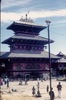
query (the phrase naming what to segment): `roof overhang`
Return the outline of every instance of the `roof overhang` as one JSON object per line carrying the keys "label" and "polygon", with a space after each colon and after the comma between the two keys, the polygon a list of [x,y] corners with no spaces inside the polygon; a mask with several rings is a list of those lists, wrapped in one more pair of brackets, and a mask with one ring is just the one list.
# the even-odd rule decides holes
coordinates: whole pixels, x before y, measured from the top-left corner
{"label": "roof overhang", "polygon": [[[2,55],[1,57],[4,58],[42,58],[49,59],[49,55],[48,52],[44,51],[40,52],[42,51],[36,52],[38,51],[29,52],[31,51],[22,51],[24,52],[20,51],[22,52],[18,51],[20,52],[14,51],[16,52],[8,52]],[[54,55],[55,54],[51,54],[51,59],[57,59],[55,60],[59,59],[59,57]]]}

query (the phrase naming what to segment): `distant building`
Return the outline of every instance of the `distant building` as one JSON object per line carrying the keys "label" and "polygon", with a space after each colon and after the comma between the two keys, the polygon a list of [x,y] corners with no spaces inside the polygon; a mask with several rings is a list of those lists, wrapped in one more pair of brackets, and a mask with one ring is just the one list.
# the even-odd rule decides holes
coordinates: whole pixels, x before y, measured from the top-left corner
{"label": "distant building", "polygon": [[[45,28],[46,30],[46,26],[44,26],[38,25],[33,22],[33,20],[27,18],[27,15],[25,19],[21,18],[19,21],[15,21],[8,27],[6,28],[13,31],[14,31],[14,36],[11,37],[7,39],[2,42],[4,44],[8,44],[10,48],[10,52],[6,52],[6,53],[1,52],[1,56],[0,63],[1,65],[0,70],[0,74],[3,76],[7,75],[8,77],[13,78],[29,78],[27,79],[33,78],[35,79],[39,77],[40,78],[44,76],[44,74],[50,75],[49,74],[49,56],[48,52],[45,51],[45,48],[48,43],[48,39],[41,36],[39,36],[40,31],[44,30]],[[53,54],[51,54],[51,63],[53,71],[53,74],[54,72],[56,76],[56,73],[54,69],[55,66],[56,72],[57,71],[58,64],[58,62],[57,62],[60,57],[57,56]],[[51,40],[50,39],[50,43],[52,43],[55,41]],[[57,65],[56,67],[55,65],[56,65]],[[66,65],[66,62],[65,63]]]}
{"label": "distant building", "polygon": [[66,75],[66,55],[61,52],[60,52],[56,55],[60,57],[62,57],[57,61],[59,73],[61,75]]}

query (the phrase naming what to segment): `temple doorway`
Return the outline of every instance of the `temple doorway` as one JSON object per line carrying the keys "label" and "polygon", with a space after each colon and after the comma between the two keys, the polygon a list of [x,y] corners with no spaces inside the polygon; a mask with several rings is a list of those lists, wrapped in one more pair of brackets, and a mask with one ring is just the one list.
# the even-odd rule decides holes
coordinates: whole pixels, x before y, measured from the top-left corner
{"label": "temple doorway", "polygon": [[32,71],[30,74],[30,78],[35,80],[40,77],[40,75],[38,71]]}
{"label": "temple doorway", "polygon": [[25,74],[25,79],[30,80],[30,74]]}

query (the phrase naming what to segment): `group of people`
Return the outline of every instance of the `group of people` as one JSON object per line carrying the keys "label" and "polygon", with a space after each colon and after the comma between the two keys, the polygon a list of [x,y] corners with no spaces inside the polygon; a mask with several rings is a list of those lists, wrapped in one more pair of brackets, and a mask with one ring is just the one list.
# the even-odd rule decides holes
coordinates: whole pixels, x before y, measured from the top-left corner
{"label": "group of people", "polygon": [[28,81],[25,77],[25,80],[20,79],[19,84],[20,85],[24,84],[23,83],[24,80],[26,86]]}
{"label": "group of people", "polygon": [[[55,98],[55,94],[52,87],[51,88],[49,92],[49,86],[47,84],[47,93],[49,93],[51,100],[54,100]],[[9,78],[6,76],[3,81],[2,77],[1,79],[0,77],[0,85],[6,84],[8,89],[9,85]],[[58,97],[61,98],[61,94],[62,86],[60,82],[59,82],[57,86],[58,93]],[[33,97],[35,94],[35,87],[33,86],[32,91]],[[38,91],[39,89],[39,80],[37,80],[38,86],[37,84],[38,87]],[[27,80],[25,80],[25,86],[27,84]],[[20,81],[20,85],[22,85],[22,81]]]}
{"label": "group of people", "polygon": [[3,79],[4,78],[0,78],[0,85],[6,84],[8,89],[9,85],[9,78],[7,76]]}
{"label": "group of people", "polygon": [[[55,94],[52,87],[51,88],[50,92],[49,90],[49,86],[47,84],[47,92],[50,96],[51,100],[54,100],[55,98]],[[60,82],[59,82],[57,86],[58,93],[58,97],[61,98],[61,94],[62,86]],[[33,96],[35,96],[35,87],[33,85],[32,92]]]}
{"label": "group of people", "polygon": [[[52,87],[51,86],[51,91],[49,91],[49,86],[47,84],[47,93],[48,91],[51,99],[52,100],[54,100],[55,96],[55,94]],[[58,93],[58,97],[61,98],[61,94],[62,86],[60,82],[59,82],[57,86]]]}

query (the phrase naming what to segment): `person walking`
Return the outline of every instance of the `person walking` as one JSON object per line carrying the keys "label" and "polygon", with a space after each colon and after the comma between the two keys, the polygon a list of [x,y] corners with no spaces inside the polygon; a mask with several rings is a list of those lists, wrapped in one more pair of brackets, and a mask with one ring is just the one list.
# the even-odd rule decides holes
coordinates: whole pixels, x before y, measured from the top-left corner
{"label": "person walking", "polygon": [[47,84],[47,88],[46,89],[48,94],[49,90],[49,86]]}
{"label": "person walking", "polygon": [[9,78],[7,78],[7,88],[9,88]]}
{"label": "person walking", "polygon": [[33,96],[35,96],[35,87],[33,85],[32,92]]}
{"label": "person walking", "polygon": [[61,92],[62,86],[60,82],[59,82],[57,86],[58,92],[58,97],[61,98]]}
{"label": "person walking", "polygon": [[4,80],[4,84],[7,84],[8,77],[6,76]]}
{"label": "person walking", "polygon": [[55,96],[53,89],[52,87],[50,92],[49,90],[49,94],[51,98],[51,100],[54,100]]}

